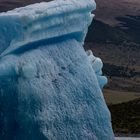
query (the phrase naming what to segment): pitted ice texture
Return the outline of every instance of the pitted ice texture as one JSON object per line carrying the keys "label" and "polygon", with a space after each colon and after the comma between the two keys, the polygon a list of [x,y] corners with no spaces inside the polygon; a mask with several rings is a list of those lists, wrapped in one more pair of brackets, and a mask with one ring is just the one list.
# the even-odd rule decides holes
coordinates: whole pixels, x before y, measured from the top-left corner
{"label": "pitted ice texture", "polygon": [[31,5],[0,14],[0,140],[114,140],[114,136],[112,130],[110,113],[106,105],[101,89],[106,82],[105,78],[101,76],[102,61],[92,55],[87,55],[83,47],[85,37],[93,18],[92,11],[96,6],[94,0],[55,0],[48,3],[44,2]]}

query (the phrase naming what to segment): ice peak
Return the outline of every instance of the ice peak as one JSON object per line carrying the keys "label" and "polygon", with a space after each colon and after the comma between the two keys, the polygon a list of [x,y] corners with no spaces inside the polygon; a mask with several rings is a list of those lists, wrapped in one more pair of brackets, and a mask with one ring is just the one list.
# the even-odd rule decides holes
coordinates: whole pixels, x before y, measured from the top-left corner
{"label": "ice peak", "polygon": [[[44,2],[35,4],[20,8],[10,11],[9,12],[0,14],[0,20],[7,23],[8,28],[12,28],[13,32],[15,32],[15,35],[9,38],[9,45],[5,46],[4,51],[5,52],[2,52],[1,56],[3,56],[7,54],[16,52],[17,53],[21,51],[21,50],[32,49],[32,47],[39,46],[36,44],[42,44],[46,43],[46,44],[54,42],[58,42],[64,39],[71,38],[73,38],[82,43],[83,43],[89,26],[92,20],[93,16],[90,12],[95,9],[95,2],[92,0],[55,0],[56,1],[48,2],[50,3]],[[25,48],[27,49],[22,49]]]}

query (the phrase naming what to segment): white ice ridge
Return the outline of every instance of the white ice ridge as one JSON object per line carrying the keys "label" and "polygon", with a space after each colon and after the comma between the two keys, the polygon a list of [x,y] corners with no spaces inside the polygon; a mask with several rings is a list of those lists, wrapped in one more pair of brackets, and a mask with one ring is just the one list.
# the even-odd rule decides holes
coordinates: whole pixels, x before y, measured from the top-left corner
{"label": "white ice ridge", "polygon": [[92,65],[92,67],[94,70],[97,77],[97,79],[101,88],[102,89],[107,83],[107,78],[104,76],[102,76],[102,72],[103,64],[102,60],[99,58],[94,56],[91,50],[89,50],[86,52],[90,61]]}
{"label": "white ice ridge", "polygon": [[110,112],[107,107],[101,90],[108,80],[102,76],[102,70],[103,64],[101,59],[95,57],[91,51],[85,52],[83,45],[86,34],[93,17],[92,12],[96,6],[94,0],[56,0],[46,3],[46,2],[30,5],[26,7],[20,8],[4,13],[0,13],[0,140],[114,140],[114,135],[112,129]]}
{"label": "white ice ridge", "polygon": [[[82,0],[58,0],[57,2],[53,1],[48,4],[49,3],[44,2],[37,4],[31,5],[21,8],[16,9],[5,13],[0,14],[1,28],[0,26],[1,31],[1,35],[3,34],[7,34],[7,38],[3,41],[7,41],[5,42],[0,42],[0,44],[4,45],[4,47],[2,47],[2,51],[4,50],[1,55],[1,56],[5,55],[9,53],[17,52],[24,49],[29,49],[41,43],[51,43],[58,41],[69,38],[73,38],[82,43],[84,42],[85,36],[87,32],[88,27],[90,24],[92,20],[93,16],[90,12],[95,9],[95,2],[92,0],[86,0],[88,1]],[[9,30],[14,33],[13,34],[9,34],[8,29]],[[7,46],[7,42],[8,40],[8,44]]]}

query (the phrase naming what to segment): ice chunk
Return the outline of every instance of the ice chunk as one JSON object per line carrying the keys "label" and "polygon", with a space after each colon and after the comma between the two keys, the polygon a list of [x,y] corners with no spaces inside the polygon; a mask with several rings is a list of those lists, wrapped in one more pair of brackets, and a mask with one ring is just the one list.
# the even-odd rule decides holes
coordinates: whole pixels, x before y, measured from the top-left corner
{"label": "ice chunk", "polygon": [[[90,60],[82,46],[89,26],[92,20],[93,16],[91,13],[95,8],[95,2],[92,0],[56,0],[48,3],[44,2],[13,10],[6,13],[1,13],[0,16],[0,139],[3,140],[114,140],[114,136],[112,131],[110,114],[104,100],[101,89],[106,81],[101,75],[102,61],[92,55]],[[95,62],[91,63],[92,58],[95,58]]]}
{"label": "ice chunk", "polygon": [[103,63],[100,58],[95,57],[92,52],[93,51],[89,50],[85,53],[87,53],[90,63],[91,61],[92,67],[96,75],[98,81],[101,88],[101,90],[104,86],[105,85],[107,84],[107,78],[104,76],[102,76],[102,71]]}

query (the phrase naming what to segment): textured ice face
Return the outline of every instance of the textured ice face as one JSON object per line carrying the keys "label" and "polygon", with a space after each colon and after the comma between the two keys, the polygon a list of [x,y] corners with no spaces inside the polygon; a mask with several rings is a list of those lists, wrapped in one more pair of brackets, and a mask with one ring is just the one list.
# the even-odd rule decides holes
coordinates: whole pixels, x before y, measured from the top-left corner
{"label": "textured ice face", "polygon": [[89,50],[86,52],[90,61],[92,65],[92,67],[96,75],[96,77],[98,81],[100,88],[102,89],[104,86],[105,85],[107,84],[107,79],[104,75],[103,77],[102,74],[103,63],[101,59],[94,56],[91,50]]}
{"label": "textured ice face", "polygon": [[103,65],[101,59],[94,57],[91,51],[85,52],[82,45],[89,26],[93,17],[91,11],[95,9],[95,4],[93,0],[57,0],[52,2],[36,4],[4,13],[0,13],[0,71],[0,139],[5,140],[85,140],[113,140],[114,138],[111,125],[110,114],[104,100],[101,89],[107,81],[105,77],[101,76],[102,74],[101,70]]}

